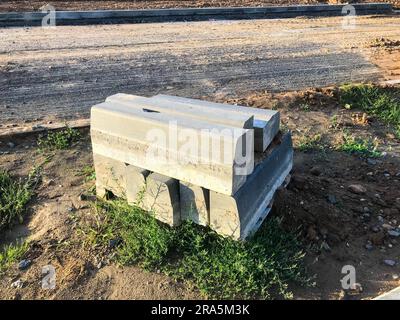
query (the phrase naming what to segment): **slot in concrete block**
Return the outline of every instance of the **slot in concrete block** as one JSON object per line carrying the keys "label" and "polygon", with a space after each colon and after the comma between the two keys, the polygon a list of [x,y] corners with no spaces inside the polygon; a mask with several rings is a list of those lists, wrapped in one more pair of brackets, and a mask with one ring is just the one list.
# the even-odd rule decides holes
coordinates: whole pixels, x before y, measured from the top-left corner
{"label": "slot in concrete block", "polygon": [[254,150],[257,152],[264,152],[270,144],[278,132],[280,125],[280,112],[273,110],[263,109],[218,103],[216,103],[195,99],[178,97],[160,94],[150,98],[154,101],[168,101],[172,103],[185,105],[195,109],[199,109],[203,110],[206,108],[217,117],[223,117],[229,114],[239,114],[253,117],[254,139]]}
{"label": "slot in concrete block", "polygon": [[192,184],[180,181],[180,192],[181,214],[181,220],[190,220],[198,224],[205,226],[209,225],[209,190],[203,188]]}
{"label": "slot in concrete block", "polygon": [[96,192],[99,197],[104,197],[106,192],[106,191],[110,191],[115,195],[119,197],[125,198],[126,194],[126,167],[127,165],[123,162],[107,157],[94,153],[93,156],[94,164],[96,175]]}
{"label": "slot in concrete block", "polygon": [[149,171],[132,165],[126,165],[126,196],[128,204],[136,204],[140,206],[143,200],[144,193],[146,188],[146,178],[150,173]]}
{"label": "slot in concrete block", "polygon": [[172,178],[156,173],[151,173],[146,180],[146,190],[143,197],[143,209],[148,211],[153,214],[154,214],[155,218],[171,226],[176,226],[181,223],[179,193],[179,182]]}
{"label": "slot in concrete block", "polygon": [[267,215],[270,209],[275,191],[282,185],[292,168],[293,158],[293,150],[291,136],[288,132],[282,137],[279,145],[271,146],[267,157],[260,163],[256,167],[254,171],[248,178],[245,184],[232,196],[225,195],[214,191],[210,191],[210,227],[218,233],[236,239],[244,239],[255,232],[260,226]]}

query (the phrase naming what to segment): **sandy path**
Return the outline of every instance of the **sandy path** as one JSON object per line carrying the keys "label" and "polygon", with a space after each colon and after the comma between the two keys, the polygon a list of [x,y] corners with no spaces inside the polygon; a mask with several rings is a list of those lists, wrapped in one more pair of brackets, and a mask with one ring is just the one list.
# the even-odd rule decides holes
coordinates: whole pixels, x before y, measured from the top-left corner
{"label": "sandy path", "polygon": [[281,91],[365,80],[375,81],[384,78],[385,74],[396,75],[400,65],[390,64],[384,66],[389,70],[382,71],[370,58],[369,43],[376,38],[385,37],[400,41],[400,16],[387,17],[358,17],[355,29],[346,30],[342,28],[342,18],[332,18],[202,22],[79,26],[61,26],[54,29],[35,28],[0,28],[0,124],[4,129],[7,123],[20,123],[25,121],[88,117],[90,106],[103,100],[106,96],[119,92],[146,95],[164,93],[194,97],[210,97],[235,96],[256,90]]}

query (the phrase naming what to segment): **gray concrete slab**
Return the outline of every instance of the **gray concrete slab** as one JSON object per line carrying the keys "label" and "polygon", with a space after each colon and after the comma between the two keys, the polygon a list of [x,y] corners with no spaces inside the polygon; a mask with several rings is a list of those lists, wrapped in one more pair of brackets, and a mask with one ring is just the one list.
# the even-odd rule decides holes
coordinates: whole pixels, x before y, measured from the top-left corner
{"label": "gray concrete slab", "polygon": [[106,101],[111,102],[121,103],[133,108],[146,109],[166,113],[172,115],[183,116],[202,121],[241,128],[249,129],[253,129],[253,116],[248,114],[218,112],[215,108],[210,110],[206,107],[198,108],[190,104],[181,103],[177,103],[172,100],[162,100],[149,98],[133,95],[119,93],[106,98]]}
{"label": "gray concrete slab", "polygon": [[128,204],[135,204],[140,206],[143,200],[143,196],[146,188],[146,179],[150,172],[150,171],[131,165],[127,165],[125,170],[126,178],[126,196]]}
{"label": "gray concrete slab", "polygon": [[257,152],[264,152],[275,136],[278,133],[280,124],[280,113],[274,110],[262,109],[248,107],[236,105],[217,103],[196,99],[191,99],[161,94],[150,98],[155,101],[168,101],[175,104],[180,103],[185,106],[189,106],[193,109],[202,110],[206,108],[214,112],[216,116],[224,116],[228,117],[228,114],[239,114],[253,117],[254,139],[254,150]]}
{"label": "gray concrete slab", "polygon": [[[172,116],[165,113],[151,112],[141,109],[131,108],[121,104],[107,102],[92,107],[91,114],[91,135],[93,152],[107,157],[151,171],[155,172],[229,195],[234,194],[244,183],[248,174],[252,171],[254,164],[254,141],[253,130],[230,127],[199,121],[185,117]],[[243,153],[247,156],[242,158]]]}
{"label": "gray concrete slab", "polygon": [[143,198],[143,209],[147,211],[151,214],[154,214],[155,218],[171,226],[177,226],[181,223],[179,193],[179,182],[172,178],[155,173],[151,173],[146,179],[146,189]]}
{"label": "gray concrete slab", "polygon": [[245,184],[232,196],[224,195],[216,192],[210,191],[210,227],[218,233],[236,239],[245,239],[256,231],[260,226],[270,210],[270,208],[275,191],[282,185],[292,168],[293,158],[293,151],[291,135],[288,133],[283,136],[279,145],[273,147],[268,156],[256,167],[254,171],[248,178]]}
{"label": "gray concrete slab", "polygon": [[123,162],[95,153],[94,152],[93,156],[95,172],[96,172],[96,192],[99,197],[104,197],[107,191],[111,191],[115,195],[122,198],[126,198],[126,167],[127,165]]}
{"label": "gray concrete slab", "polygon": [[189,220],[201,225],[205,226],[209,226],[209,190],[203,188],[192,184],[180,181],[180,192],[181,214],[181,220]]}

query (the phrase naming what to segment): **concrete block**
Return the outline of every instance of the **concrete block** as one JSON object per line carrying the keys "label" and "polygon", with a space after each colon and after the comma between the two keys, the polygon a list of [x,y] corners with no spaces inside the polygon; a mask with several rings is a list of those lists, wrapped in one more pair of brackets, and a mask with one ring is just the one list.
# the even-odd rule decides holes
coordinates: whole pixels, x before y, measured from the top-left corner
{"label": "concrete block", "polygon": [[180,192],[181,214],[181,220],[190,220],[198,224],[205,226],[209,225],[209,190],[203,188],[192,184],[180,181]]}
{"label": "concrete block", "polygon": [[105,197],[106,190],[111,192],[116,196],[124,198],[126,197],[126,174],[125,170],[127,165],[123,162],[95,153],[93,155],[94,164],[96,175],[96,192],[99,197]]}
{"label": "concrete block", "polygon": [[133,108],[119,103],[104,102],[91,108],[91,134],[93,153],[110,158],[154,172],[225,194],[232,195],[243,185],[248,174],[252,172],[254,165],[254,139],[253,130],[231,127],[158,112],[149,112],[144,109]]}
{"label": "concrete block", "polygon": [[244,239],[257,230],[269,212],[274,193],[284,182],[289,173],[292,168],[293,158],[293,151],[291,135],[288,133],[282,137],[279,145],[271,146],[272,150],[268,150],[268,156],[260,163],[256,166],[254,171],[248,178],[245,184],[232,196],[224,195],[210,190],[210,227],[218,233],[224,235],[229,236],[235,239]]}
{"label": "concrete block", "polygon": [[140,206],[143,200],[144,193],[146,188],[146,178],[150,173],[149,171],[129,164],[126,168],[126,196],[128,204],[136,204]]}
{"label": "concrete block", "polygon": [[155,173],[151,173],[146,180],[146,190],[143,197],[143,209],[148,211],[154,214],[155,218],[172,226],[176,226],[181,223],[179,193],[179,182],[172,178]]}
{"label": "concrete block", "polygon": [[195,107],[189,104],[177,103],[166,100],[166,101],[138,96],[120,93],[107,97],[106,101],[126,104],[131,107],[135,108],[152,110],[153,111],[165,113],[172,115],[185,116],[194,119],[208,122],[241,128],[252,129],[253,127],[253,117],[252,115],[236,113],[216,112],[212,109]]}
{"label": "concrete block", "polygon": [[240,106],[219,103],[215,103],[201,100],[178,97],[160,94],[150,98],[154,101],[167,101],[175,103],[175,104],[180,103],[183,105],[189,106],[194,110],[204,110],[205,107],[212,113],[219,117],[223,117],[229,114],[239,114],[254,117],[253,123],[254,133],[254,150],[257,152],[261,152],[265,151],[279,130],[280,120],[280,113],[274,110],[262,109]]}

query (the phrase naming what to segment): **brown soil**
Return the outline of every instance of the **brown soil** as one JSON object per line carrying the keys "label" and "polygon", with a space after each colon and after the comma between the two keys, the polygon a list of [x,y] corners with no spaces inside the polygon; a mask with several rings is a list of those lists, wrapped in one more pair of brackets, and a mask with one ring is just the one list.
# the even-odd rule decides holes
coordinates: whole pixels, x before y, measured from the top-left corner
{"label": "brown soil", "polygon": [[[364,117],[362,113],[340,108],[337,102],[336,89],[328,88],[287,93],[271,94],[259,92],[222,101],[264,108],[277,108],[281,113],[283,126],[292,130],[296,145],[301,137],[322,134],[323,151],[295,152],[295,161],[292,180],[287,189],[277,193],[272,215],[284,216],[284,226],[289,230],[300,228],[307,256],[306,260],[308,272],[316,275],[316,287],[309,289],[292,286],[295,299],[339,299],[346,298],[340,286],[341,270],[344,265],[350,264],[356,267],[357,281],[363,286],[363,292],[356,299],[370,298],[399,285],[400,280],[396,276],[400,273],[399,264],[391,268],[383,263],[384,259],[400,260],[400,243],[394,238],[389,237],[383,225],[397,226],[400,222],[400,141],[393,136],[390,129],[371,117]],[[92,164],[90,141],[87,130],[82,130],[83,138],[69,150],[57,152],[50,162],[44,165],[43,180],[31,205],[29,218],[21,225],[2,235],[1,243],[7,243],[20,237],[27,238],[33,243],[27,257],[33,261],[32,266],[25,271],[19,271],[15,265],[0,280],[0,299],[183,299],[202,298],[198,291],[186,283],[178,283],[161,274],[146,272],[136,267],[118,267],[112,261],[112,252],[106,254],[86,244],[80,226],[92,218],[90,202],[80,200],[79,196],[94,184],[78,174],[83,167]],[[25,176],[34,165],[44,162],[44,156],[37,152],[34,135],[25,137],[2,139],[0,143],[0,168],[9,170],[16,175]],[[375,138],[381,150],[387,152],[386,156],[379,158],[376,162],[340,152],[334,151],[334,146],[340,141],[343,127],[359,137]],[[57,270],[57,286],[55,290],[42,290],[40,284],[42,266],[52,264]],[[360,184],[366,189],[366,193],[356,194],[348,189],[351,184]],[[10,288],[11,282],[21,278],[24,282],[23,289]],[[331,117],[337,115],[337,123],[332,123]],[[13,148],[7,146],[10,141],[17,145]],[[365,246],[370,242],[373,249],[367,250]]]}
{"label": "brown soil", "polygon": [[400,2],[397,0],[377,0],[355,1],[329,0],[324,1],[314,0],[227,0],[205,0],[200,1],[188,0],[149,0],[127,1],[68,1],[58,0],[48,1],[34,0],[32,1],[23,0],[19,1],[3,1],[0,5],[0,11],[36,11],[46,4],[51,4],[58,10],[88,10],[111,9],[139,9],[162,8],[178,8],[201,7],[221,7],[234,6],[238,7],[243,6],[291,5],[302,4],[332,3],[331,4],[350,2],[389,2],[400,7]]}

